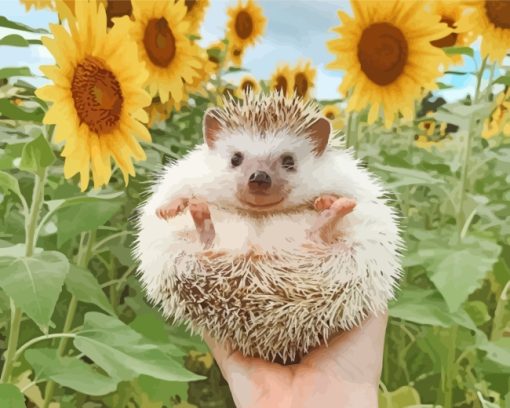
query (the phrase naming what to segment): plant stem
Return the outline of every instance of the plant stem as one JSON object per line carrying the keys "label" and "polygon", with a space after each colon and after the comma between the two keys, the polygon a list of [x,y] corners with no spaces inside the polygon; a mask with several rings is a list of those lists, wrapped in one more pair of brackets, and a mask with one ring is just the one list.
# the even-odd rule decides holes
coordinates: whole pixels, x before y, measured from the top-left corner
{"label": "plant stem", "polygon": [[15,360],[16,360],[22,355],[25,350],[32,346],[32,345],[45,340],[48,340],[56,338],[71,337],[76,337],[76,334],[72,333],[57,333],[53,334],[50,334],[34,338],[28,341],[20,347],[17,351],[15,355]]}
{"label": "plant stem", "polygon": [[453,403],[452,399],[453,395],[453,386],[454,378],[456,371],[455,353],[457,344],[456,345],[457,340],[458,326],[453,326],[449,334],[449,340],[448,350],[446,371],[444,375],[445,385],[444,403],[443,406],[445,408],[453,408]]}
{"label": "plant stem", "polygon": [[11,298],[10,302],[11,308],[11,320],[8,343],[5,361],[0,379],[0,383],[6,383],[9,381],[16,351],[22,314],[21,310],[15,306]]}
{"label": "plant stem", "polygon": [[26,241],[25,255],[28,257],[32,256],[34,251],[36,237],[35,234],[37,226],[37,222],[43,202],[44,198],[44,186],[46,179],[46,170],[43,170],[41,173],[36,175],[35,180],[32,202],[29,217],[25,225],[26,229]]}
{"label": "plant stem", "polygon": [[[58,348],[57,353],[59,357],[64,355],[66,350],[67,344],[70,337],[75,337],[75,335],[70,333],[77,308],[78,301],[74,295],[73,295],[69,304],[67,313],[62,332],[64,332],[58,337],[61,337]],[[79,252],[78,252],[76,264],[81,267],[86,267],[90,259],[95,239],[95,231],[91,231],[89,235],[86,246],[80,245]],[[43,405],[43,408],[48,408],[53,396],[55,388],[55,382],[51,380],[47,382],[45,389],[45,397]],[[80,243],[82,243],[86,233],[82,233]],[[64,337],[62,334],[69,334]]]}
{"label": "plant stem", "polygon": [[[461,239],[462,229],[464,225],[463,214],[463,204],[465,199],[466,191],[467,179],[470,157],[471,157],[472,143],[476,119],[475,115],[471,115],[468,133],[465,142],[463,158],[462,162],[463,164],[461,172],[460,187],[458,206],[457,219],[458,232],[459,242]],[[480,97],[480,90],[482,77],[487,63],[487,58],[485,58],[482,63],[480,70],[477,75],[477,81],[475,93],[473,101],[473,105],[478,104]]]}
{"label": "plant stem", "polygon": [[[472,146],[472,140],[475,132],[475,126],[477,118],[475,114],[471,114],[468,132],[466,136],[461,170],[460,187],[457,210],[457,218],[456,220],[458,233],[457,240],[460,244],[467,230],[463,230],[467,217],[465,218],[463,212],[466,194],[469,164],[471,156]],[[456,325],[451,328],[450,335],[450,341],[448,347],[448,354],[446,370],[444,376],[444,385],[445,391],[443,408],[451,408],[453,405],[452,396],[453,398],[453,384],[457,368],[455,356],[456,352],[458,327]],[[480,100],[480,93],[482,78],[487,62],[487,57],[485,57],[477,74],[477,80],[475,92],[472,105],[476,105]]]}
{"label": "plant stem", "polygon": [[[38,217],[44,201],[44,187],[46,179],[46,169],[35,175],[32,201],[28,218],[25,224],[25,256],[30,258],[33,254],[35,245],[35,234]],[[11,314],[11,320],[9,333],[8,344],[5,361],[0,378],[0,383],[5,383],[9,381],[12,373],[13,364],[14,364],[22,317],[22,311],[15,305],[13,299],[10,300]]]}

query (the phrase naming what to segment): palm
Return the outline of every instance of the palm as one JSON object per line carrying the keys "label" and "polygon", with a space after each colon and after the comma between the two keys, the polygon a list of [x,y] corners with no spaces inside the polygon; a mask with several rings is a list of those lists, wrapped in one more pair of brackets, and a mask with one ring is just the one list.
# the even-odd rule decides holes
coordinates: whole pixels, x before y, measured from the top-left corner
{"label": "palm", "polygon": [[387,315],[367,319],[363,326],[337,336],[330,340],[328,347],[321,347],[306,355],[299,364],[284,366],[259,359],[243,357],[239,352],[231,353],[226,350],[210,339],[206,339],[228,383],[237,406],[241,408],[246,407],[341,407],[369,407],[376,406],[376,392],[382,366],[382,356]]}

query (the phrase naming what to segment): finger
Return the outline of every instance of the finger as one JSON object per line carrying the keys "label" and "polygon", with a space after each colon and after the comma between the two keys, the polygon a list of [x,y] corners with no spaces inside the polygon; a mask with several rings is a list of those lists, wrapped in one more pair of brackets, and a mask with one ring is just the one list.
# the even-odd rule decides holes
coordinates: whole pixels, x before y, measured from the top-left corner
{"label": "finger", "polygon": [[388,317],[387,312],[374,315],[367,318],[360,326],[348,331],[343,332],[330,339],[327,346],[323,346],[313,351],[303,359],[304,363],[315,367],[319,367],[332,373],[337,376],[359,382],[370,382],[373,384],[378,384],[382,368],[382,359],[383,355],[385,334]]}

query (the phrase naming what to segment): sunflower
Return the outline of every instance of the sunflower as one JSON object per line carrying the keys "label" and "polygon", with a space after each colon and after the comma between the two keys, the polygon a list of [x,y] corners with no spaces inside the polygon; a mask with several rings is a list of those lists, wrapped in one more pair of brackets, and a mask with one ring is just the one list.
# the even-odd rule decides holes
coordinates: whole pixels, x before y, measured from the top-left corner
{"label": "sunflower", "polygon": [[[203,49],[193,43],[193,47],[196,47],[196,53],[199,57],[200,65],[196,72],[198,74],[189,84],[185,84],[185,94],[194,93],[198,93],[207,98],[207,93],[205,90],[203,85],[207,83],[211,76],[217,69],[217,65],[213,62],[210,61],[208,53]],[[176,104],[176,110],[180,110],[180,104]]]}
{"label": "sunflower", "polygon": [[147,108],[144,108],[148,115],[148,120],[147,127],[151,128],[157,123],[165,121],[170,117],[173,111],[174,107],[171,100],[164,103],[161,102],[157,96]]}
{"label": "sunflower", "polygon": [[190,26],[189,30],[193,33],[198,33],[201,24],[203,20],[205,15],[205,11],[209,5],[209,0],[184,0],[184,4],[186,8],[186,19],[190,22]]}
{"label": "sunflower", "polygon": [[483,138],[488,139],[502,132],[506,136],[510,136],[510,88],[507,88],[507,90],[502,92],[496,97],[495,108],[489,117],[485,120],[481,134]]}
{"label": "sunflower", "polygon": [[[464,13],[466,9],[463,1],[459,0],[438,0],[431,2],[432,12],[440,16],[440,22],[447,24],[452,30],[450,34],[437,40],[432,41],[431,44],[438,48],[458,46],[467,46],[475,40],[475,36],[472,30],[470,29],[469,16]],[[454,63],[461,64],[463,60],[461,55],[452,55],[450,57]]]}
{"label": "sunflower", "polygon": [[426,117],[418,122],[417,126],[420,131],[420,134],[415,135],[415,141],[417,146],[423,148],[427,148],[433,145],[436,145],[444,140],[448,137],[450,132],[455,132],[458,130],[458,126],[457,126],[443,122],[439,123],[433,118],[434,112],[427,112]]}
{"label": "sunflower", "polygon": [[510,2],[497,0],[472,0],[468,3],[474,7],[474,13],[469,15],[469,22],[476,35],[482,35],[482,40],[480,50],[483,57],[487,56],[492,62],[502,62],[502,61],[510,47]]}
{"label": "sunflower", "polygon": [[236,67],[240,67],[242,64],[243,59],[245,54],[245,48],[243,48],[239,46],[234,44],[230,44],[228,48],[228,61],[232,63],[232,65]]}
{"label": "sunflower", "polygon": [[309,62],[299,64],[293,71],[293,90],[297,96],[304,98],[308,98],[309,97],[314,86],[314,82],[316,74],[316,69],[311,67],[311,63]]}
{"label": "sunflower", "polygon": [[[105,4],[107,19],[107,23],[108,27],[113,27],[113,18],[125,16],[131,16],[133,12],[133,8],[131,0],[102,0]],[[82,1],[80,0],[73,0],[76,1]]]}
{"label": "sunflower", "polygon": [[37,10],[46,8],[53,9],[53,5],[51,0],[20,0],[20,3],[23,4],[27,12],[33,7],[33,8]]}
{"label": "sunflower", "polygon": [[242,99],[248,91],[252,93],[256,94],[260,92],[261,88],[259,83],[255,77],[251,75],[245,75],[241,80],[235,92],[235,96]]}
{"label": "sunflower", "polygon": [[322,114],[328,119],[329,119],[334,129],[339,130],[344,129],[344,118],[340,109],[337,105],[329,104],[324,106],[322,110]]}
{"label": "sunflower", "polygon": [[277,67],[271,78],[270,83],[270,89],[273,91],[277,91],[282,93],[287,96],[288,96],[292,93],[294,80],[291,69],[288,64],[281,64],[277,66]]}
{"label": "sunflower", "polygon": [[440,74],[439,65],[448,63],[448,58],[442,50],[431,45],[431,41],[443,38],[452,32],[447,25],[439,22],[439,16],[424,12],[423,2],[411,0],[401,1],[396,0],[379,2],[352,0],[354,18],[341,11],[337,12],[343,24],[334,29],[342,37],[327,42],[328,48],[337,58],[327,66],[329,68],[345,70],[345,76],[338,90],[345,95],[352,92],[346,111],[360,110],[371,104],[368,119],[370,124],[376,120],[380,108],[383,109],[386,127],[390,127],[399,111],[407,119],[414,117],[414,102],[422,93],[422,88],[433,89],[437,87],[435,80]]}
{"label": "sunflower", "polygon": [[223,41],[217,41],[207,47],[207,56],[208,60],[211,64],[212,70],[215,72],[219,70],[226,58],[227,48],[227,44]]}
{"label": "sunflower", "polygon": [[251,0],[243,5],[240,0],[239,1],[236,7],[230,7],[228,10],[228,14],[230,18],[228,22],[228,32],[227,36],[230,44],[240,47],[242,49],[255,44],[257,40],[264,32],[266,24],[266,20],[262,12],[262,9]]}
{"label": "sunflower", "polygon": [[[97,4],[103,4],[106,11],[107,19],[107,25],[110,29],[113,25],[113,18],[120,17],[125,15],[130,16],[132,15],[132,7],[131,0],[97,0]],[[80,0],[55,0],[57,4],[57,9],[59,12],[59,17],[62,19],[68,18],[67,17],[70,12],[75,17],[75,5],[76,1],[82,1]],[[68,13],[63,9],[62,2],[68,9]]]}
{"label": "sunflower", "polygon": [[186,9],[183,2],[170,2],[154,0],[132,0],[134,21],[125,16],[115,20],[129,25],[129,30],[138,47],[139,59],[144,62],[149,73],[146,84],[152,97],[158,95],[163,103],[171,97],[175,104],[180,104],[185,97],[185,84],[190,84],[198,74],[201,64],[200,58],[197,53],[198,47],[187,38],[190,23],[185,19]]}
{"label": "sunflower", "polygon": [[103,5],[97,6],[96,1],[76,1],[76,18],[68,16],[69,32],[61,25],[49,24],[54,38],[43,37],[42,42],[54,56],[57,65],[42,66],[41,70],[55,84],[44,86],[35,92],[39,98],[53,102],[42,123],[56,125],[54,135],[56,143],[66,141],[61,155],[65,158],[64,175],[67,179],[80,172],[80,184],[82,192],[88,187],[91,168],[95,188],[107,184],[111,176],[110,158],[113,157],[123,174],[125,183],[128,183],[129,175],[135,175],[131,158],[142,161],[147,157],[136,138],[149,142],[151,137],[147,129],[140,121],[147,122],[147,116],[143,109],[152,100],[142,87],[147,73],[137,59],[136,45],[126,40],[128,33],[127,24],[116,24],[108,33],[106,27],[106,13]]}

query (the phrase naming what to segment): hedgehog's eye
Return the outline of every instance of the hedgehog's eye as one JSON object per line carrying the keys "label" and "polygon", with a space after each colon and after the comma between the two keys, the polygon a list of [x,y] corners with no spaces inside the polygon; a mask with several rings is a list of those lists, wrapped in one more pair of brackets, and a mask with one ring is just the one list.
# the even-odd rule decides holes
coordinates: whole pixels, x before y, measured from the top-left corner
{"label": "hedgehog's eye", "polygon": [[286,154],[288,155],[283,155],[281,161],[282,159],[282,167],[283,167],[288,170],[294,170],[295,168],[295,164],[293,156]]}
{"label": "hedgehog's eye", "polygon": [[234,153],[234,154],[231,159],[231,163],[233,167],[237,167],[238,166],[242,163],[243,159],[243,157],[242,153],[238,152]]}

